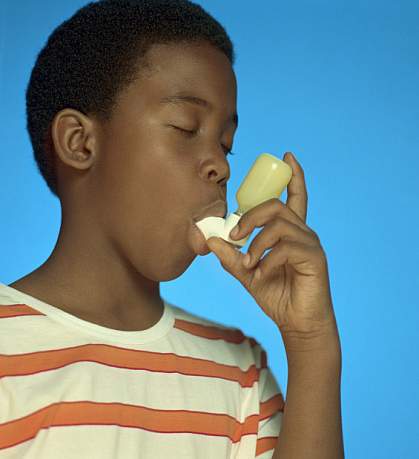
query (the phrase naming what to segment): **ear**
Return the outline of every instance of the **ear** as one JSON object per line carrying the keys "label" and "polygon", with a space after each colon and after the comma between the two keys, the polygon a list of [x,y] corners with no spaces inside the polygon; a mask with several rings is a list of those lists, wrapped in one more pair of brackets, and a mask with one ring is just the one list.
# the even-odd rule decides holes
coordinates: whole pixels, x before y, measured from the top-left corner
{"label": "ear", "polygon": [[60,159],[65,164],[73,168],[81,170],[88,169],[95,162],[97,152],[95,148],[97,143],[93,120],[82,113],[74,109],[66,108],[57,113],[54,118],[51,127],[51,136],[55,152],[58,157],[56,160]]}

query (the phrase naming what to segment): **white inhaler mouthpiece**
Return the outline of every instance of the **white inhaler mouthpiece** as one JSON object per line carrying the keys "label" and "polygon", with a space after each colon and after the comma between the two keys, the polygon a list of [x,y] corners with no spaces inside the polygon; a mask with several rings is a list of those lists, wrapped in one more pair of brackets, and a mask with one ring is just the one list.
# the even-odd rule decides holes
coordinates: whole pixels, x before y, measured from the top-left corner
{"label": "white inhaler mouthpiece", "polygon": [[268,153],[262,153],[257,158],[236,193],[236,199],[238,204],[238,208],[235,212],[228,215],[226,219],[219,217],[207,217],[197,222],[196,225],[204,235],[206,240],[214,236],[219,237],[239,248],[244,246],[251,234],[240,240],[232,240],[229,236],[230,232],[244,214],[249,210],[265,201],[275,198],[279,198],[282,193],[290,181],[292,176],[292,169],[287,163],[276,157]]}

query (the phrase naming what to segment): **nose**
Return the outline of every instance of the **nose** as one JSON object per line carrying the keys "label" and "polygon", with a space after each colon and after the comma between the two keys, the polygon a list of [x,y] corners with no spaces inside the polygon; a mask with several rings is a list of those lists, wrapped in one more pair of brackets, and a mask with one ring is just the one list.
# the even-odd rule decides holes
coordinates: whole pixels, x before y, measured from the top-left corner
{"label": "nose", "polygon": [[214,155],[210,158],[203,162],[201,166],[201,175],[203,179],[210,181],[215,182],[221,186],[225,187],[230,177],[230,167],[228,162],[223,151],[223,155]]}

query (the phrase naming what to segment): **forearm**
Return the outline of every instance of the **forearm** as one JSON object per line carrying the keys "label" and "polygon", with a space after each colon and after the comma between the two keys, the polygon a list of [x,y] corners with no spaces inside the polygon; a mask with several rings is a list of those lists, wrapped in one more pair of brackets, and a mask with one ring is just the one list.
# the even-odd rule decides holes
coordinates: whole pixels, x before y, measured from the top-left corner
{"label": "forearm", "polygon": [[341,353],[339,340],[337,336],[337,341],[332,339],[320,350],[307,351],[287,352],[288,366],[288,380],[285,404],[281,429],[273,459],[340,459],[344,458],[341,412],[340,387],[341,373]]}

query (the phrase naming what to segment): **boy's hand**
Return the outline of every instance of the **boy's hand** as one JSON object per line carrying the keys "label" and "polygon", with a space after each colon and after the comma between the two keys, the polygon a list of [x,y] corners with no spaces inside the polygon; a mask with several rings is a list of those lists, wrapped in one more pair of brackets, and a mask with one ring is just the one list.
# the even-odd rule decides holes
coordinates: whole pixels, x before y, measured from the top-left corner
{"label": "boy's hand", "polygon": [[[283,337],[285,344],[288,338],[294,345],[300,341],[307,347],[308,341],[337,331],[330,290],[327,259],[317,234],[306,225],[307,203],[307,193],[303,169],[297,161],[289,155],[283,159],[291,166],[293,173],[292,178],[287,188],[288,196],[286,205],[276,198],[264,202],[245,213],[238,223],[240,230],[232,239],[239,240],[252,232],[254,228],[264,226],[263,230],[253,239],[247,252],[251,255],[251,263],[247,268],[243,264],[245,255],[220,238],[212,237],[207,240],[208,247],[219,259],[224,269],[238,279],[254,298],[263,311],[277,324]],[[264,250],[273,249],[261,260]],[[260,277],[255,276],[260,269]]]}

